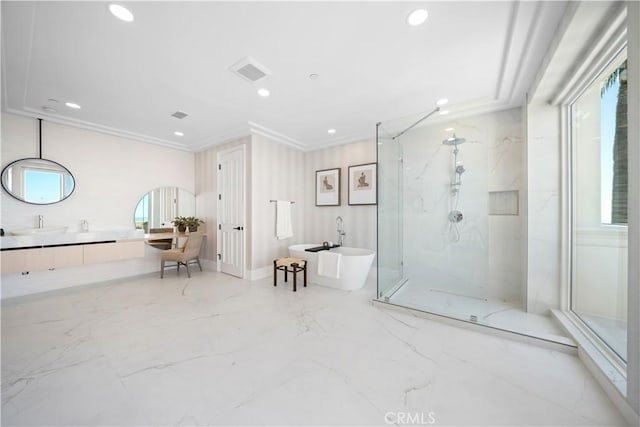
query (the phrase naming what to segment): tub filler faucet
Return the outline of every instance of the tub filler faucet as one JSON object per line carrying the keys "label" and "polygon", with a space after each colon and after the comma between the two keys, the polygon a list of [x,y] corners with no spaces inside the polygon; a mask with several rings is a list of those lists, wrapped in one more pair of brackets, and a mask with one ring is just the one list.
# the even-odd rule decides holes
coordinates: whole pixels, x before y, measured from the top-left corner
{"label": "tub filler faucet", "polygon": [[343,222],[342,216],[338,216],[336,219],[336,223],[338,238],[338,245],[341,246],[343,245],[343,239],[346,234],[344,231]]}

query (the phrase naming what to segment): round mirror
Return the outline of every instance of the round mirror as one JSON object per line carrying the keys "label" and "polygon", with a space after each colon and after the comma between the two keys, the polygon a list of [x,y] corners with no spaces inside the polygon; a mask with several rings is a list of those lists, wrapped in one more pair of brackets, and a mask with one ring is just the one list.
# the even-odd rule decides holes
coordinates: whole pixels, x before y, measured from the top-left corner
{"label": "round mirror", "polygon": [[[134,218],[135,228],[139,230],[144,230],[145,233],[154,233],[173,232],[173,219],[178,216],[195,216],[195,198],[194,194],[186,190],[176,187],[162,187],[153,190],[147,193],[141,198],[136,207],[134,213]],[[163,250],[172,248],[173,237],[171,238],[152,240],[146,242],[151,246]]]}
{"label": "round mirror", "polygon": [[51,160],[36,158],[24,158],[8,164],[3,170],[1,176],[2,187],[13,197],[27,203],[42,205],[57,203],[69,197],[75,188],[75,181],[70,171],[60,164]]}

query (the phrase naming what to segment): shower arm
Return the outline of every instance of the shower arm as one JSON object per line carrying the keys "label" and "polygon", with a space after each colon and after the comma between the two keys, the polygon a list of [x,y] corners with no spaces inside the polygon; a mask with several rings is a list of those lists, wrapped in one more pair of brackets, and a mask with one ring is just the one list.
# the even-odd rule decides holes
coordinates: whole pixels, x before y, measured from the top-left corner
{"label": "shower arm", "polygon": [[439,106],[432,111],[423,117],[401,132],[392,138],[393,139],[399,138],[401,136],[416,126],[420,123],[428,118],[432,115],[441,110]]}

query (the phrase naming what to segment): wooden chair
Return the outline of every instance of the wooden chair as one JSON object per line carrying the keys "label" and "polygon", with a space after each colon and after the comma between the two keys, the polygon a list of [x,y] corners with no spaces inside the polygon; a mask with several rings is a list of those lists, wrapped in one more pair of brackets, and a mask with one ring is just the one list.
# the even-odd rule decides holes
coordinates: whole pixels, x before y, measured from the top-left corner
{"label": "wooden chair", "polygon": [[161,255],[161,278],[163,278],[165,265],[166,261],[176,262],[178,273],[179,273],[180,264],[186,267],[188,277],[190,278],[189,264],[194,262],[198,264],[200,271],[203,271],[199,259],[199,255],[204,235],[204,232],[196,232],[189,235],[183,247],[163,251]]}

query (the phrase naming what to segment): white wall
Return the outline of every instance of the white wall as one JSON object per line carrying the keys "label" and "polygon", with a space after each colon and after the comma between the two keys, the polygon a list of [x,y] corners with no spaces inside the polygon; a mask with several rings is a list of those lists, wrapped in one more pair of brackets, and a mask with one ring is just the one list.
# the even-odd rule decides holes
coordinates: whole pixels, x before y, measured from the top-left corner
{"label": "white wall", "polygon": [[[255,279],[268,276],[272,271],[272,263],[275,258],[288,255],[287,247],[292,244],[301,243],[304,239],[304,214],[305,210],[304,197],[304,152],[288,146],[274,142],[263,136],[254,134],[212,147],[202,152],[196,153],[195,169],[196,181],[196,207],[199,216],[205,219],[207,226],[207,250],[204,258],[212,262],[216,261],[217,187],[217,155],[221,151],[244,145],[246,150],[247,205],[246,209],[247,222],[244,226],[247,242],[245,263],[247,279]],[[275,204],[268,201],[271,199],[292,200],[297,202],[292,206],[292,214],[294,238],[279,240],[275,238]]]}
{"label": "white wall", "polygon": [[[325,241],[337,241],[336,224],[336,216],[342,216],[346,235],[344,239],[344,246],[376,250],[376,205],[348,205],[348,166],[376,162],[376,143],[374,139],[353,143],[305,153],[304,195],[305,213],[304,227],[306,243],[321,243]],[[315,206],[315,171],[333,168],[341,168],[341,206]]]}
{"label": "white wall", "polygon": [[[277,257],[288,256],[288,246],[304,242],[306,233],[304,220],[307,207],[304,202],[305,198],[304,162],[305,154],[301,151],[279,143],[274,142],[261,135],[252,135],[252,162],[251,179],[253,192],[252,197],[251,221],[252,225],[252,253],[250,266],[253,277],[264,277],[272,274],[273,262]],[[291,206],[293,237],[279,240],[275,237],[276,217],[276,204],[269,201],[273,199],[296,201]]]}
{"label": "white wall", "polygon": [[[32,205],[17,200],[2,191],[1,222],[3,228],[9,233],[12,229],[37,226],[37,215],[44,215],[45,226],[69,226],[69,232],[79,231],[80,221],[88,220],[90,230],[134,229],[134,210],[140,198],[150,190],[163,186],[176,186],[194,192],[194,157],[192,153],[134,141],[96,132],[43,121],[43,157],[62,163],[74,176],[76,183],[75,192],[67,199],[54,205]],[[2,275],[2,298],[36,292],[84,284],[155,271],[159,270],[159,251],[149,249],[144,259],[44,272],[27,276],[15,275]],[[2,113],[2,166],[23,157],[38,157],[38,120],[6,113]]]}
{"label": "white wall", "polygon": [[[135,208],[140,198],[150,190],[163,186],[176,186],[194,192],[193,164],[195,156],[191,153],[134,141],[100,133],[44,121],[42,127],[43,152],[42,157],[62,163],[73,175],[76,182],[76,189],[69,198],[60,203],[49,205],[34,205],[22,202],[2,191],[2,226],[7,232],[12,229],[37,226],[37,215],[43,214],[46,226],[70,226],[69,231],[79,231],[80,220],[87,219],[91,230],[134,227],[133,217]],[[2,113],[2,162],[3,166],[15,160],[26,157],[38,157],[38,120],[6,113]]]}
{"label": "white wall", "polygon": [[560,115],[558,107],[551,106],[546,103],[540,102],[527,105],[527,139],[526,144],[527,156],[527,254],[528,258],[527,275],[527,311],[538,314],[547,314],[549,308],[560,308],[560,260],[561,235],[560,218],[560,196],[561,192],[560,171]]}
{"label": "white wall", "polygon": [[[638,238],[640,221],[640,150],[639,145],[640,95],[640,7],[636,1],[623,2],[571,2],[552,45],[544,60],[530,93],[527,108],[527,176],[529,191],[527,196],[528,210],[528,237],[527,256],[528,306],[531,311],[543,313],[550,307],[569,310],[569,278],[568,269],[571,258],[568,245],[570,228],[569,213],[570,194],[561,192],[569,187],[568,154],[564,150],[561,120],[561,103],[569,100],[573,88],[571,78],[589,77],[575,71],[591,72],[599,66],[582,68],[591,58],[590,53],[605,52],[612,40],[602,38],[609,33],[609,27],[618,11],[625,8],[629,11],[625,22],[627,27],[628,83],[629,198],[628,286],[627,394],[626,399],[636,414],[629,417],[628,407],[620,403],[618,389],[609,382],[611,365],[603,366],[596,357],[581,349],[580,354],[614,402],[621,409],[631,424],[637,425],[640,406],[640,335],[639,331],[640,283],[640,242]],[[619,237],[598,236],[599,242],[590,241],[589,246],[602,243],[603,239],[616,241]],[[586,263],[603,256],[594,252]],[[610,279],[600,276],[603,282],[610,283]],[[592,236],[583,235],[583,243]],[[550,105],[553,99],[559,105]]]}

